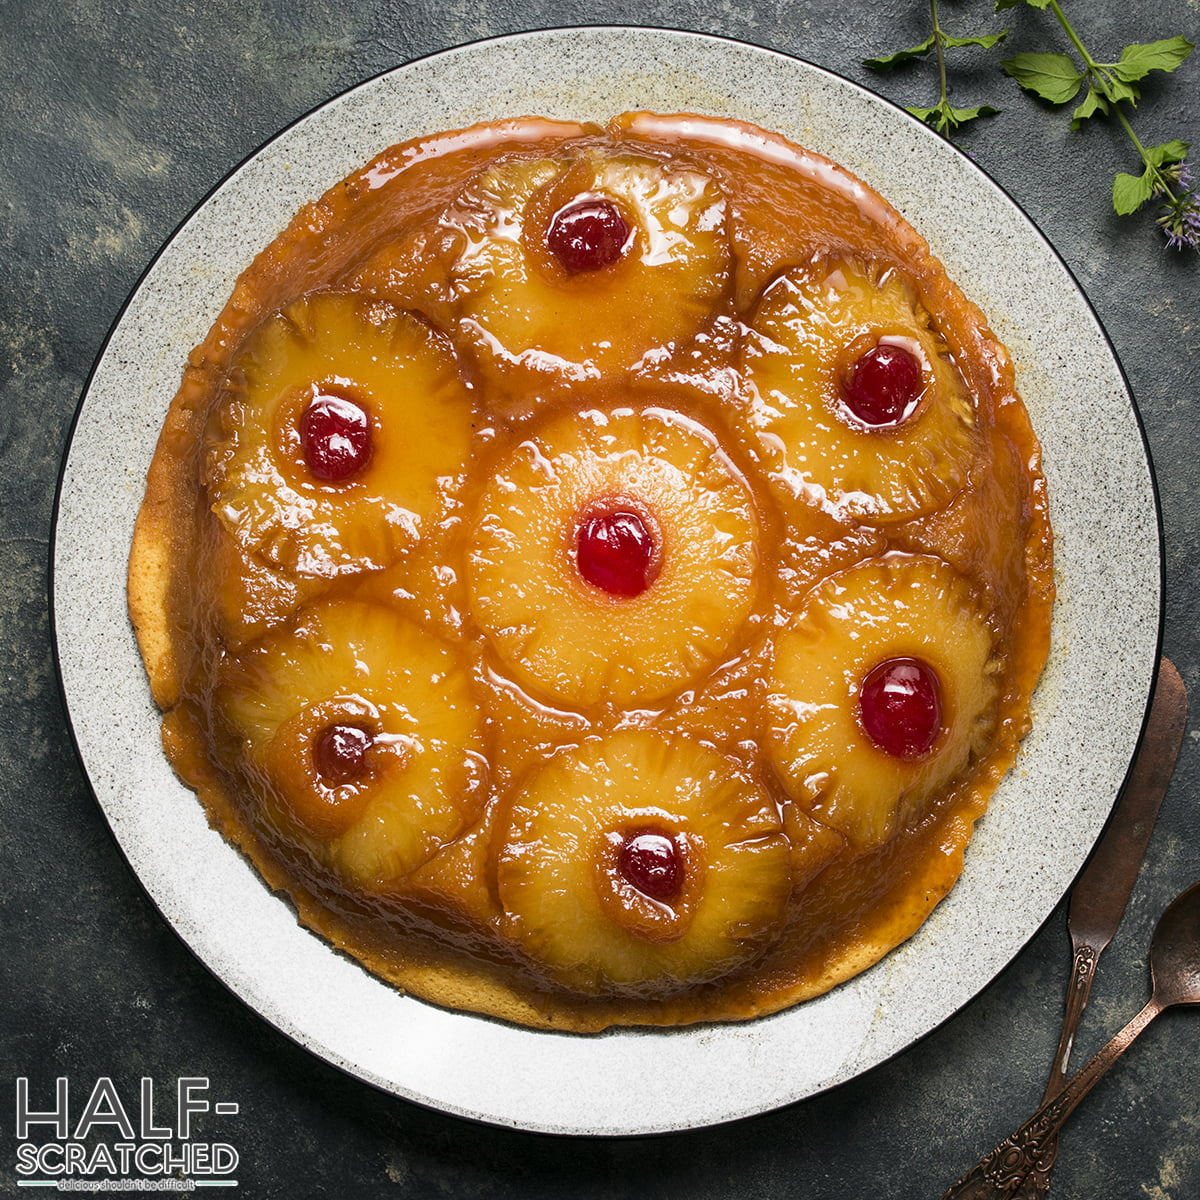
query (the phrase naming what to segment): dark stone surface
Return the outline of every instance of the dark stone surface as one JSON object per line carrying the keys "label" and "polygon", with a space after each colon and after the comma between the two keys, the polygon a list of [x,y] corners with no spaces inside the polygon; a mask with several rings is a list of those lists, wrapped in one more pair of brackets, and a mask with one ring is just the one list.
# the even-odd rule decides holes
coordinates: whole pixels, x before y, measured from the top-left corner
{"label": "dark stone surface", "polygon": [[[560,3],[551,19],[538,4],[487,0],[341,5],[274,0],[8,2],[0,26],[6,97],[0,112],[0,688],[0,949],[0,1190],[16,1195],[13,1080],[24,1075],[43,1099],[63,1074],[82,1092],[101,1074],[132,1090],[144,1074],[170,1087],[179,1074],[210,1076],[216,1094],[242,1105],[225,1130],[241,1154],[241,1191],[252,1196],[541,1197],[932,1197],[1036,1105],[1055,1038],[1068,962],[1062,908],[1002,977],[952,1021],[899,1058],[821,1097],[729,1127],[645,1140],[560,1140],[473,1125],[384,1096],[314,1059],[268,1027],[201,968],[154,910],[121,858],[73,754],[53,673],[46,578],[55,478],[80,390],[110,324],[156,249],[216,181],[283,125],[350,85],[414,57],[484,36],[571,22],[648,23],[727,35],[794,54],[854,78],[902,103],[931,103],[936,79],[931,62],[882,77],[861,68],[860,59],[921,40],[927,15],[924,4],[769,2],[628,4]],[[1168,596],[1164,648],[1200,695],[1200,643],[1193,614],[1198,555],[1200,255],[1168,252],[1148,217],[1116,218],[1106,198],[1113,170],[1133,168],[1123,136],[1105,124],[1069,133],[1067,114],[1039,105],[997,71],[998,52],[960,50],[951,64],[956,100],[1004,108],[958,138],[1027,211],[1075,272],[1109,333],[1140,405],[1162,492]],[[1181,1010],[1164,1015],[1070,1121],[1053,1190],[1065,1200],[1195,1200],[1200,1191],[1200,1016]],[[1145,948],[1161,907],[1200,874],[1197,734],[1190,734],[1122,932],[1106,957],[1078,1050],[1088,1054],[1140,1007],[1148,991]],[[1124,43],[1198,31],[1197,0],[1134,0],[1117,6],[1072,3],[1067,5],[1097,53],[1114,58]],[[1148,80],[1135,123],[1146,143],[1199,136],[1200,55],[1176,75]],[[1050,13],[944,3],[952,32],[1013,29],[1006,51],[1062,45]]]}

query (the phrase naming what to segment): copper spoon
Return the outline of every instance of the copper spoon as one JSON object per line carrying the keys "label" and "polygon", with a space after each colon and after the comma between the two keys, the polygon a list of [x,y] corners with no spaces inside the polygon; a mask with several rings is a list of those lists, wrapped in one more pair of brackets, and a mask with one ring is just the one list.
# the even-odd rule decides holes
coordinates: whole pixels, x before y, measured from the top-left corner
{"label": "copper spoon", "polygon": [[[1180,750],[1187,717],[1187,693],[1173,662],[1163,657],[1139,751],[1106,828],[1087,865],[1073,887],[1068,912],[1068,929],[1072,942],[1073,962],[1061,1033],[1043,1103],[1050,1101],[1062,1091],[1067,1079],[1067,1068],[1078,1023],[1086,1006],[1101,954],[1115,933],[1125,909]],[[1021,1194],[1035,1200],[1049,1196],[1049,1174],[1058,1153],[1057,1137],[1046,1140]]]}
{"label": "copper spoon", "polygon": [[[1072,945],[1073,961],[1062,1028],[1043,1102],[1053,1099],[1067,1085],[1067,1070],[1078,1023],[1086,1006],[1101,955],[1117,931],[1138,874],[1163,799],[1180,752],[1187,719],[1188,701],[1185,685],[1173,663],[1165,657],[1161,660],[1152,703],[1138,753],[1105,831],[1071,892],[1067,922]],[[1048,1139],[1028,1182],[1028,1195],[1043,1198],[1049,1195],[1049,1173],[1057,1155],[1057,1139]]]}
{"label": "copper spoon", "polygon": [[1200,1004],[1200,882],[1181,893],[1162,914],[1155,931],[1150,951],[1152,995],[1146,1006],[1069,1081],[1060,1094],[1043,1105],[1031,1118],[995,1148],[943,1195],[942,1200],[1026,1200],[1036,1194],[1027,1190],[1030,1173],[1037,1168],[1045,1145],[1056,1138],[1067,1117],[1126,1049],[1163,1010],[1176,1005]]}

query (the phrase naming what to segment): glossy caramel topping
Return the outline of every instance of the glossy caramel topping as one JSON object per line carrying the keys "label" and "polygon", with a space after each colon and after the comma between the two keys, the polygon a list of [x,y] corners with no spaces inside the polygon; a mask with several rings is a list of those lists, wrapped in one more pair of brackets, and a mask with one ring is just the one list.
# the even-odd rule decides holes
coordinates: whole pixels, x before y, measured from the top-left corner
{"label": "glossy caramel topping", "polygon": [[968,834],[1027,722],[1029,694],[1045,656],[1053,571],[1036,447],[1003,350],[915,233],[878,194],[823,157],[739,122],[630,113],[602,127],[533,119],[489,124],[392,147],[306,210],[248,272],[190,368],[156,467],[135,556],[168,555],[169,598],[130,596],[144,646],[153,620],[170,653],[147,649],[157,696],[183,700],[167,718],[173,760],[270,880],[294,894],[304,919],[383,976],[432,1000],[562,1029],[750,1017],[799,1001],[860,970],[911,933],[954,880]]}

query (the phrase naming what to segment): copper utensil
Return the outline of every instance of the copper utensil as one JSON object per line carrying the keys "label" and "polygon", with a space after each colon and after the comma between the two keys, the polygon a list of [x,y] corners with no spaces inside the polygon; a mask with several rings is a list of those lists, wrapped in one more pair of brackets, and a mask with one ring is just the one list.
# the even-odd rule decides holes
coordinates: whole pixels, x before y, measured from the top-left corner
{"label": "copper utensil", "polygon": [[[1187,693],[1181,678],[1170,660],[1163,657],[1141,745],[1107,827],[1083,872],[1073,887],[1068,912],[1068,929],[1072,940],[1073,966],[1060,1038],[1043,1101],[1044,1107],[1063,1091],[1076,1028],[1087,1003],[1100,956],[1115,933],[1125,909],[1180,750],[1187,717]],[[1049,1194],[1049,1173],[1057,1155],[1057,1134],[1040,1138],[1037,1156],[1026,1165],[1019,1195],[1024,1200],[1037,1200]],[[985,1190],[961,1195],[1018,1195],[1012,1190],[1001,1192]],[[946,1197],[959,1195],[953,1188]]]}
{"label": "copper utensil", "polygon": [[[1100,957],[1116,932],[1128,902],[1160,808],[1178,758],[1187,721],[1188,699],[1185,686],[1174,664],[1165,656],[1160,662],[1156,685],[1140,748],[1105,831],[1073,887],[1069,903],[1067,923],[1072,945],[1073,962],[1061,1033],[1043,1100],[1048,1103],[1064,1089],[1077,1026],[1088,1001]],[[1048,1139],[1028,1180],[1028,1196],[1042,1198],[1049,1196],[1049,1172],[1057,1157],[1057,1138]]]}
{"label": "copper utensil", "polygon": [[1056,1137],[1067,1117],[1139,1034],[1166,1008],[1186,1004],[1200,1004],[1200,882],[1185,890],[1167,907],[1156,927],[1151,946],[1152,997],[1143,1009],[1068,1082],[1061,1092],[993,1150],[943,1196],[942,1200],[1027,1200],[1035,1194],[1027,1189],[1031,1171],[1038,1165],[1044,1145]]}

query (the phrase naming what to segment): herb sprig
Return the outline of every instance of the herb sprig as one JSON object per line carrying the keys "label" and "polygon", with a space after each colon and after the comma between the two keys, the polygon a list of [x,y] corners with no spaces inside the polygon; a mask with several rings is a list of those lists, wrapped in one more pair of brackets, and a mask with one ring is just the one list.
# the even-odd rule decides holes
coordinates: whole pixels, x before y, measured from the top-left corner
{"label": "herb sprig", "polygon": [[933,127],[944,136],[976,118],[998,114],[1000,110],[986,104],[971,108],[959,108],[950,104],[945,52],[949,48],[975,46],[990,49],[1005,38],[1007,31],[992,34],[969,36],[951,36],[941,27],[938,11],[938,0],[930,0],[931,33],[927,39],[915,46],[880,57],[864,60],[864,65],[875,70],[888,70],[934,52],[937,61],[940,91],[938,103],[929,108],[907,107],[908,112]]}
{"label": "herb sprig", "polygon": [[1022,88],[1057,106],[1073,102],[1086,85],[1083,98],[1072,113],[1071,129],[1077,130],[1084,121],[1102,114],[1114,117],[1138,152],[1143,168],[1140,176],[1118,171],[1112,183],[1112,201],[1116,213],[1128,216],[1155,198],[1163,205],[1158,220],[1172,246],[1200,248],[1200,202],[1186,159],[1190,144],[1177,139],[1147,147],[1140,141],[1126,113],[1125,106],[1135,107],[1140,97],[1139,82],[1153,71],[1173,72],[1189,57],[1194,45],[1181,36],[1125,46],[1116,62],[1099,62],[1084,45],[1057,0],[996,0],[997,11],[1023,5],[1053,13],[1082,61],[1082,69],[1071,56],[1061,53],[1020,53],[1002,62],[1002,67]]}
{"label": "herb sprig", "polygon": [[[1072,112],[1071,129],[1076,130],[1090,118],[1112,117],[1126,133],[1142,163],[1141,175],[1117,172],[1112,184],[1112,203],[1117,214],[1130,215],[1152,200],[1161,205],[1157,220],[1171,247],[1200,249],[1200,184],[1195,183],[1187,157],[1190,144],[1176,138],[1151,147],[1143,144],[1132,126],[1126,108],[1135,108],[1140,97],[1139,83],[1153,71],[1173,72],[1187,59],[1195,47],[1182,35],[1123,47],[1118,60],[1106,63],[1093,57],[1066,16],[1059,0],[994,0],[996,12],[1024,6],[1053,13],[1081,61],[1064,52],[1021,52],[1000,64],[1021,87],[1053,105],[1066,105],[1083,95]],[[946,136],[977,117],[997,114],[999,110],[987,104],[968,109],[950,105],[945,53],[948,48],[964,46],[991,48],[1003,40],[1008,32],[954,38],[940,25],[937,0],[930,0],[931,35],[918,45],[863,62],[874,70],[888,70],[934,52],[938,63],[939,101],[930,108],[910,107],[906,110]]]}

